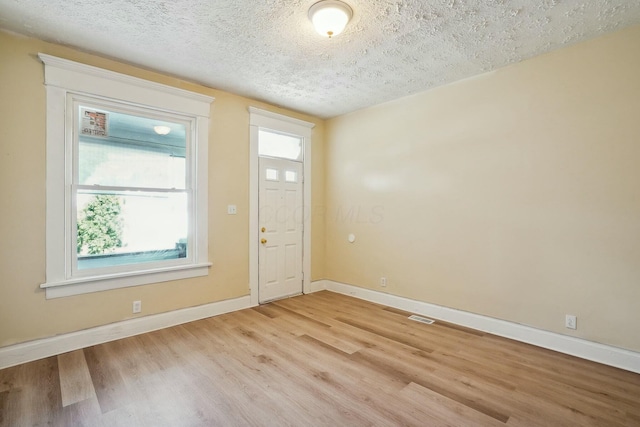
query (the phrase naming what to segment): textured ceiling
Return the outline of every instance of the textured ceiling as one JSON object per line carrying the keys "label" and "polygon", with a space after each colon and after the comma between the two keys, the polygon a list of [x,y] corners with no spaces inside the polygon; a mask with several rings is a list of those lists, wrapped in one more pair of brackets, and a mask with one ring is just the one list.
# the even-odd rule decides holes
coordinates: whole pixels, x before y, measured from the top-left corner
{"label": "textured ceiling", "polygon": [[307,17],[308,8],[317,0],[0,0],[0,28],[70,46],[242,95],[324,118],[332,117],[492,70],[570,44],[640,23],[640,0],[406,0],[402,1],[345,0],[354,9],[354,17],[342,34],[332,39],[318,37]]}

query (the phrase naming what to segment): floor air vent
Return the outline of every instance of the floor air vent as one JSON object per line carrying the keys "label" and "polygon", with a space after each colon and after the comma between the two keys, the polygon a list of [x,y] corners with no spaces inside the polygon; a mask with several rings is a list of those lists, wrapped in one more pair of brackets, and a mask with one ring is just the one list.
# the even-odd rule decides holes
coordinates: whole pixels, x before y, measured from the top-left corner
{"label": "floor air vent", "polygon": [[431,319],[416,315],[412,315],[408,317],[408,319],[423,323],[428,324],[433,324],[435,321]]}

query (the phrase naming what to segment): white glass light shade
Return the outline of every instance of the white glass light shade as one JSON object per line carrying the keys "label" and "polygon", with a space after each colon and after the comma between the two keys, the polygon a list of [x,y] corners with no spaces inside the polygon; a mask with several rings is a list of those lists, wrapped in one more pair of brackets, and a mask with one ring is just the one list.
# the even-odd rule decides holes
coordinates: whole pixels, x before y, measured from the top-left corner
{"label": "white glass light shade", "polygon": [[157,125],[158,126],[154,126],[154,130],[157,134],[162,135],[166,135],[171,132],[171,128],[167,126]]}
{"label": "white glass light shade", "polygon": [[318,33],[323,36],[330,38],[341,33],[344,29],[352,16],[352,9],[346,4],[340,1],[334,0],[323,0],[312,5],[309,11],[309,17]]}

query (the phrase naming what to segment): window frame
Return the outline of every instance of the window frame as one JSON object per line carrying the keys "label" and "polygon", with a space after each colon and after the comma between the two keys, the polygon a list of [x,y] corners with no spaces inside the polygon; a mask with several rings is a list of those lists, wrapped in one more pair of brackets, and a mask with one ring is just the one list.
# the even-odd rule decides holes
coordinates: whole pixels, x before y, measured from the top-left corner
{"label": "window frame", "polygon": [[[47,113],[46,120],[47,175],[46,192],[46,282],[40,285],[46,292],[47,299],[208,275],[211,264],[208,259],[208,150],[209,116],[213,97],[168,86],[40,53],[39,58],[44,63]],[[113,271],[92,275],[74,275],[72,270],[73,230],[72,211],[75,207],[73,193],[73,177],[74,99],[89,99],[129,109],[141,108],[145,110],[192,119],[192,138],[187,149],[192,151],[187,168],[191,172],[190,181],[192,194],[190,202],[194,223],[189,225],[192,238],[191,248],[193,256],[189,263],[177,265],[166,265],[139,264],[140,268],[129,271]]]}
{"label": "window frame", "polygon": [[[82,107],[88,107],[92,109],[116,113],[133,115],[181,124],[186,127],[186,156],[184,188],[176,191],[158,187],[120,187],[118,191],[145,191],[170,193],[184,191],[187,195],[188,220],[191,224],[195,223],[195,202],[193,198],[193,189],[196,184],[192,164],[192,153],[193,137],[195,126],[195,118],[168,112],[152,110],[142,106],[116,103],[73,93],[67,93],[67,107],[73,118],[73,134],[68,149],[71,156],[66,159],[72,164],[71,200],[71,207],[70,214],[71,222],[70,231],[77,229],[77,209],[78,195],[81,190],[112,190],[114,186],[100,186],[84,185],[79,183],[79,146],[81,137],[77,131],[79,127],[79,113]],[[135,263],[80,269],[78,263],[78,253],[73,250],[77,245],[77,232],[67,234],[69,248],[71,248],[70,263],[70,278],[76,278],[127,272],[140,270],[140,264]],[[194,260],[192,247],[196,241],[190,226],[187,233],[187,244],[188,248],[187,257],[168,260],[145,262],[145,268],[152,269],[192,264]]]}

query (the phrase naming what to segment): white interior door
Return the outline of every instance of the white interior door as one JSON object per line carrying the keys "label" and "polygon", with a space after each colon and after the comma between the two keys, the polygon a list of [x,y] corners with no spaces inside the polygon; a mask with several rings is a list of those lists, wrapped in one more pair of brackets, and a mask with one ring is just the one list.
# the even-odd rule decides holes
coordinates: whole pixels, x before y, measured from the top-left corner
{"label": "white interior door", "polygon": [[259,157],[259,224],[260,229],[259,264],[259,302],[264,302],[302,293],[303,275],[302,257],[303,253],[303,227],[304,221],[302,163],[290,160]]}

